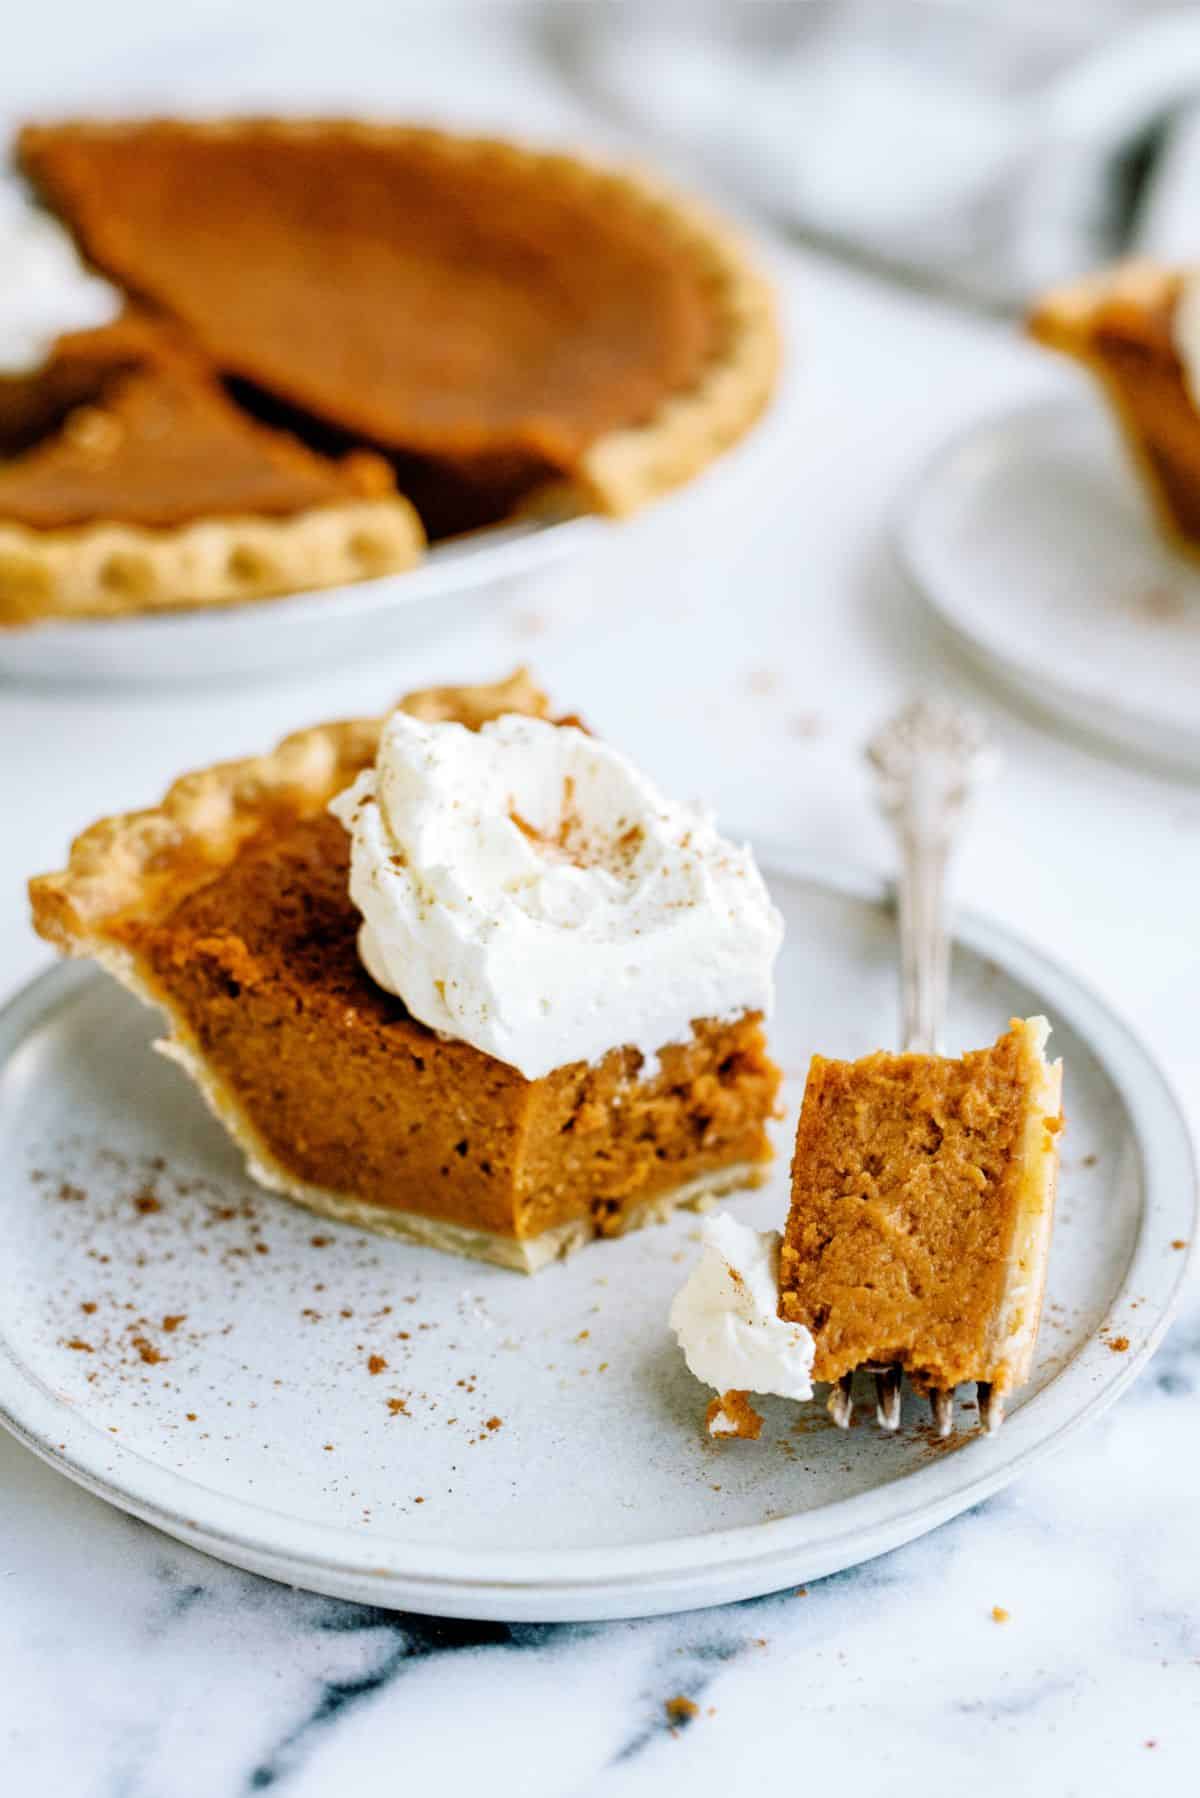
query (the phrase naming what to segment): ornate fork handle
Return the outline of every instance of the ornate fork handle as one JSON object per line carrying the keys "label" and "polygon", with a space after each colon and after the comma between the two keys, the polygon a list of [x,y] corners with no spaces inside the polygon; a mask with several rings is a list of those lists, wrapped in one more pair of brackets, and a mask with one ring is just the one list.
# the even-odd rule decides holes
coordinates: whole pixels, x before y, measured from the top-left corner
{"label": "ornate fork handle", "polygon": [[960,834],[971,797],[990,760],[982,727],[971,715],[938,703],[918,700],[895,717],[869,742],[867,754],[877,773],[879,801],[896,834],[899,850],[898,910],[901,951],[902,1045],[906,1051],[933,1053],[939,1050],[946,1006],[950,940],[946,922],[945,880],[948,861]]}

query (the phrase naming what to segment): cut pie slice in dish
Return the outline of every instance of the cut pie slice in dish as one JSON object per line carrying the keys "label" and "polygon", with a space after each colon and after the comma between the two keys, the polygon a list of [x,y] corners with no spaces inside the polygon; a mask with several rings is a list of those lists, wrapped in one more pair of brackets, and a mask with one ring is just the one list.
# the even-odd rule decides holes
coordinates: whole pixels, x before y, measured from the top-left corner
{"label": "cut pie slice in dish", "polygon": [[[375,762],[382,727],[378,719],[324,725],[289,738],[270,754],[188,775],[151,811],[104,819],[76,839],[67,869],[31,882],[37,929],[67,954],[92,956],[170,1020],[165,1050],[187,1069],[246,1154],[253,1177],[324,1214],[529,1271],[597,1235],[614,1234],[711,1194],[757,1183],[770,1150],[765,1130],[779,1085],[757,1013],[695,1023],[688,1038],[663,1048],[657,1070],[640,1072],[641,1056],[626,1048],[528,1080],[513,1066],[425,1026],[365,972],[358,950],[360,919],[349,891],[350,839],[328,802]],[[492,688],[442,688],[412,695],[402,705],[411,718],[476,729],[502,717],[548,718],[549,703],[523,672]]]}
{"label": "cut pie slice in dish", "polygon": [[0,380],[0,627],[48,617],[79,617],[238,601],[335,584],[408,567],[422,554],[423,534],[413,506],[396,492],[392,470],[382,458],[362,451],[336,460],[246,416],[178,338],[148,319],[132,318],[60,339],[48,363],[28,376]]}
{"label": "cut pie slice in dish", "polygon": [[1028,1379],[1037,1333],[1052,1229],[1061,1118],[1062,1066],[1046,1062],[1046,1020],[1015,1021],[993,1047],[954,1059],[925,1055],[876,1053],[854,1063],[813,1057],[794,1152],[791,1210],[780,1256],[780,1318],[810,1330],[814,1344],[813,1379],[837,1382],[860,1366],[903,1369],[922,1388],[945,1392],[968,1380],[989,1385],[998,1400]]}
{"label": "cut pie slice in dish", "polygon": [[1200,307],[1193,273],[1134,261],[1050,292],[1038,305],[1030,317],[1030,332],[1040,341],[1077,359],[1096,377],[1111,406],[1165,534],[1190,555],[1200,551],[1200,397],[1191,364],[1200,365]]}
{"label": "cut pie slice in dish", "polygon": [[80,123],[26,128],[17,145],[21,167],[95,267],[130,294],[173,318],[217,371],[241,384],[241,398],[413,460],[417,479],[439,468],[484,512],[490,483],[507,496],[560,480],[588,507],[621,514],[691,477],[752,424],[772,389],[778,352],[769,291],[725,226],[641,176],[562,154],[420,128],[319,121]]}

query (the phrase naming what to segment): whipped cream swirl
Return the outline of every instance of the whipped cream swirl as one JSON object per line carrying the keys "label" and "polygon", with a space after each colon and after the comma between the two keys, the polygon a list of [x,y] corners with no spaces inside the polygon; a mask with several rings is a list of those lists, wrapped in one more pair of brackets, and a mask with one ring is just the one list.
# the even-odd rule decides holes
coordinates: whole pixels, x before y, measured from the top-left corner
{"label": "whipped cream swirl", "polygon": [[65,332],[99,326],[111,321],[121,309],[121,297],[110,284],[86,270],[65,230],[51,216],[32,205],[16,180],[0,178],[0,375],[30,373],[44,361],[55,339]]}
{"label": "whipped cream swirl", "polygon": [[618,1046],[633,1046],[644,1056],[643,1076],[653,1072],[663,1046],[688,1039],[694,1022],[771,1009],[773,967],[783,928],[750,852],[723,840],[707,813],[666,800],[621,753],[575,728],[510,714],[473,732],[455,723],[427,723],[397,711],[383,727],[376,764],[330,805],[352,836],[350,892],[363,918],[359,956],[375,982],[401,997],[416,1019],[536,1078],[572,1062],[594,1062]]}
{"label": "whipped cream swirl", "polygon": [[701,1258],[672,1303],[669,1320],[692,1374],[721,1393],[736,1390],[806,1400],[812,1397],[811,1371],[816,1350],[810,1330],[778,1317],[780,1232],[773,1230],[759,1232],[725,1214],[714,1214],[701,1223]]}

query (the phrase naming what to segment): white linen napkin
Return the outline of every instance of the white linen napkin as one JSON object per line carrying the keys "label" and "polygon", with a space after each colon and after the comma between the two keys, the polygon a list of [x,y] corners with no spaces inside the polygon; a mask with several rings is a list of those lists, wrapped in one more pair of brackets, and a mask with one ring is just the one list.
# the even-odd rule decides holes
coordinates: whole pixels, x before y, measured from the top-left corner
{"label": "white linen napkin", "polygon": [[1046,285],[1122,255],[1149,252],[1200,259],[1200,7],[1156,13],[1122,0],[988,7],[921,0],[848,0],[842,5],[571,7],[556,12],[555,48],[578,82],[639,130],[700,160],[710,176],[803,235],[912,279],[988,305],[1017,307]]}

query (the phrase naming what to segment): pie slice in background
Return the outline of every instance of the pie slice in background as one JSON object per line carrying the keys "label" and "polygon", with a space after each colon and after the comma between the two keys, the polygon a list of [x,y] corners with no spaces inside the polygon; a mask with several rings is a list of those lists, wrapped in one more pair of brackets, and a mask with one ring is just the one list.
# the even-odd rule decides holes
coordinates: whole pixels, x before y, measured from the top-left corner
{"label": "pie slice in background", "polygon": [[60,338],[45,365],[27,375],[0,378],[0,627],[55,617],[89,617],[194,605],[230,603],[341,583],[409,567],[422,555],[424,538],[418,517],[383,458],[364,451],[333,459],[253,419],[231,401],[207,367],[167,330],[148,319],[127,318],[109,326]]}

